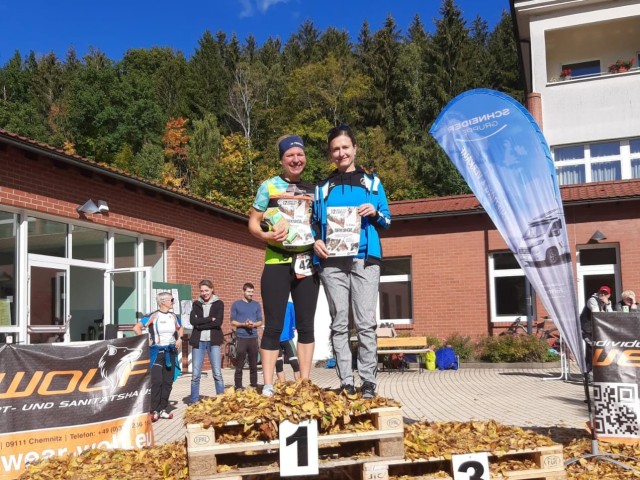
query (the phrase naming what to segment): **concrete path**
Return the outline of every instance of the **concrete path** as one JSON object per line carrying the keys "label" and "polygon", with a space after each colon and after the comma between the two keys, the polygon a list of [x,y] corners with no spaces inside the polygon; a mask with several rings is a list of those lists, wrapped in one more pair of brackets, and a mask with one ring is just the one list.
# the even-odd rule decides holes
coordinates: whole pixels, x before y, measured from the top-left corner
{"label": "concrete path", "polygon": [[[580,381],[554,379],[560,376],[559,369],[484,369],[467,368],[463,367],[457,371],[440,371],[378,372],[378,395],[396,399],[402,403],[405,420],[452,421],[487,420],[493,419],[503,424],[525,427],[555,427],[584,429],[588,418],[583,385]],[[156,445],[185,439],[183,416],[190,389],[190,375],[184,375],[175,382],[171,397],[174,418],[170,420],[159,420],[154,426]],[[312,379],[318,386],[326,388],[338,388],[339,382],[334,369],[313,368]],[[213,380],[210,374],[201,378],[201,394],[207,396],[215,395]],[[233,385],[233,369],[222,369],[226,385]],[[291,369],[285,365],[285,371],[291,379]],[[248,370],[243,375],[248,384]]]}

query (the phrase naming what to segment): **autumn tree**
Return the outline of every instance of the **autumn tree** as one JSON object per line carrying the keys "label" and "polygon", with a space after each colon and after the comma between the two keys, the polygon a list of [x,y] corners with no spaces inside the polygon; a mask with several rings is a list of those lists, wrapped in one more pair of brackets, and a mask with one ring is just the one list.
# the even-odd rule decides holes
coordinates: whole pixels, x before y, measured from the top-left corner
{"label": "autumn tree", "polygon": [[166,161],[163,170],[163,176],[162,180],[164,184],[175,188],[179,187],[188,188],[190,180],[190,174],[187,161],[188,157],[188,150],[187,146],[190,138],[187,132],[186,128],[188,121],[187,119],[180,117],[168,121],[165,126],[165,132],[162,138],[163,150]]}

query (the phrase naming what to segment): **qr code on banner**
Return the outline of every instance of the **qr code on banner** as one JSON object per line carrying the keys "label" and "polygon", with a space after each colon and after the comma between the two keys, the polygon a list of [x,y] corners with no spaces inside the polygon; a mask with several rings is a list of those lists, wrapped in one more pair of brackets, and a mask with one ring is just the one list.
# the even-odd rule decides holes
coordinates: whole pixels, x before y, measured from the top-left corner
{"label": "qr code on banner", "polygon": [[604,436],[627,437],[640,437],[640,402],[638,398],[638,385],[622,383],[604,383],[596,382],[594,386],[594,408],[596,433]]}

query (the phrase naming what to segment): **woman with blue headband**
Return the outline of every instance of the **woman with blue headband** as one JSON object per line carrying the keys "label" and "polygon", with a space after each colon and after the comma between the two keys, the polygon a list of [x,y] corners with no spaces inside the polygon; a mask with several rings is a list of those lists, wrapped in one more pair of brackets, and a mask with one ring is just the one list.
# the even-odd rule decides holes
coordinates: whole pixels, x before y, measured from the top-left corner
{"label": "woman with blue headband", "polygon": [[314,240],[311,230],[314,186],[300,179],[306,165],[305,147],[302,139],[296,135],[287,135],[279,139],[277,144],[283,171],[281,175],[268,179],[260,185],[250,213],[249,230],[252,235],[266,243],[265,264],[261,280],[261,295],[264,309],[265,327],[261,342],[261,356],[264,380],[263,395],[272,396],[274,371],[280,348],[280,338],[290,293],[294,304],[298,336],[298,355],[301,379],[309,379],[314,348],[314,318],[320,281],[312,268],[312,257]]}

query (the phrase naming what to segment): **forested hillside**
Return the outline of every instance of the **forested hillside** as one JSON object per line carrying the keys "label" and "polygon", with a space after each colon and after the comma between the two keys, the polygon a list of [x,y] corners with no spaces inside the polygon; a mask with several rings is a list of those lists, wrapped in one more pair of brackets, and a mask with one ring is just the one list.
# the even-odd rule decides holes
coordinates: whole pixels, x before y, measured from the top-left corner
{"label": "forested hillside", "polygon": [[427,29],[418,14],[404,30],[389,16],[381,29],[373,32],[365,21],[355,42],[347,32],[329,28],[321,32],[308,20],[285,43],[273,37],[260,46],[252,36],[242,41],[223,32],[204,32],[193,52],[179,52],[170,48],[130,49],[120,61],[107,58],[97,47],[80,59],[72,49],[63,60],[52,53],[42,56],[17,52],[0,70],[0,127],[126,171],[246,212],[259,182],[280,170],[274,141],[283,133],[298,133],[307,141],[307,179],[314,181],[330,171],[325,156],[327,130],[341,122],[350,125],[359,139],[358,162],[381,176],[391,200],[464,193],[468,191],[464,182],[427,132],[442,108],[456,95],[471,88],[485,87],[500,90],[522,101],[522,92],[511,18],[506,11],[492,32],[481,17],[468,24],[453,0],[444,0],[434,27]]}

